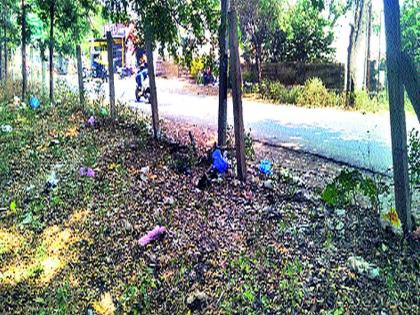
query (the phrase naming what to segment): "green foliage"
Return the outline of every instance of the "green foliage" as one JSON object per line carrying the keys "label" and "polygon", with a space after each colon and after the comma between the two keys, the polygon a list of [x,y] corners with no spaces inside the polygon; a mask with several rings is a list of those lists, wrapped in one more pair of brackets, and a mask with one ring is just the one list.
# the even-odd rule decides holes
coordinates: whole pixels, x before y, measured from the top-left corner
{"label": "green foliage", "polygon": [[379,195],[388,188],[382,185],[377,185],[375,181],[370,177],[364,175],[360,172],[356,170],[351,170],[345,169],[324,188],[321,197],[324,202],[330,206],[345,206],[356,203],[356,197],[360,194],[365,197],[367,197],[374,207],[378,207],[379,199]]}
{"label": "green foliage", "polygon": [[290,313],[291,313],[299,309],[303,301],[304,294],[303,287],[301,279],[301,275],[303,271],[303,267],[298,258],[296,258],[292,261],[287,261],[282,270],[282,279],[279,283],[279,289],[281,297],[283,301],[287,306]]}
{"label": "green foliage", "polygon": [[320,79],[317,78],[313,78],[306,81],[303,89],[297,99],[297,104],[310,107],[332,107],[340,105],[340,96],[339,96],[333,92],[329,92],[324,85]]}
{"label": "green foliage", "polygon": [[297,104],[298,99],[302,92],[302,87],[298,86],[295,86],[291,88],[287,88],[279,82],[275,81],[263,80],[257,87],[257,91],[263,99],[271,100],[283,104]]}
{"label": "green foliage", "polygon": [[306,62],[329,61],[332,57],[334,50],[331,46],[333,42],[334,38],[331,22],[322,16],[321,11],[323,7],[320,8],[319,5],[314,5],[313,1],[305,0],[298,0],[295,6],[292,6],[290,10],[283,17],[281,21],[282,29],[286,35],[284,54],[278,61],[295,61]]}
{"label": "green foliage", "polygon": [[196,58],[192,60],[190,68],[190,72],[191,76],[198,80],[199,77],[205,66],[204,62],[202,58]]}
{"label": "green foliage", "polygon": [[419,20],[420,2],[417,0],[405,0],[401,8],[401,21],[402,43],[402,47],[404,51],[408,53],[414,62],[418,71],[420,71],[420,44],[419,40],[420,36],[420,25]]}
{"label": "green foliage", "polygon": [[[251,130],[249,129],[250,130],[244,132],[245,151],[245,155],[247,160],[252,160],[255,156],[254,141],[251,134]],[[227,147],[235,147],[235,139],[234,130],[233,126],[229,125],[227,127],[227,139],[226,143]],[[233,160],[235,158],[235,154],[234,151],[229,151],[228,155],[229,159]]]}
{"label": "green foliage", "polygon": [[408,156],[409,166],[410,178],[412,189],[420,189],[420,133],[418,130],[412,129],[409,135]]}
{"label": "green foliage", "polygon": [[[166,2],[151,0],[138,0],[134,1],[120,0],[104,0],[107,15],[108,13],[114,21],[120,21],[128,18],[128,9],[131,8],[137,15],[137,30],[144,30],[149,27],[152,37],[153,43],[159,43],[160,50],[162,54],[166,49],[172,56],[177,56],[181,38],[180,29],[187,30],[188,35],[196,39],[196,44],[204,44],[207,30],[214,34],[217,30],[218,22],[219,2],[216,0],[178,0]],[[142,42],[144,41],[144,32],[139,32],[139,36]]]}

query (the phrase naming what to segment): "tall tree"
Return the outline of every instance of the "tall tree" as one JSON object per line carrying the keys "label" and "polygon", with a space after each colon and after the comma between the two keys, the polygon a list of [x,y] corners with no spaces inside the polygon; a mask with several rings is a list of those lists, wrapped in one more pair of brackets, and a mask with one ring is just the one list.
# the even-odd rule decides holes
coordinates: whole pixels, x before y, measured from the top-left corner
{"label": "tall tree", "polygon": [[230,72],[232,80],[232,90],[233,106],[234,122],[235,144],[236,150],[237,172],[238,176],[241,181],[246,181],[247,174],[246,167],[244,131],[242,100],[242,82],[239,50],[238,27],[237,7],[238,0],[232,0],[231,7],[229,13],[229,26],[230,34],[229,38],[230,56]]}
{"label": "tall tree", "polygon": [[356,78],[356,73],[358,65],[357,61],[357,57],[363,37],[363,34],[365,27],[368,4],[369,0],[353,0],[351,8],[352,8],[353,16],[352,22],[350,26],[351,29],[349,38],[349,42],[347,60],[346,83],[346,94],[347,106],[352,107],[354,106],[354,93]]}
{"label": "tall tree", "polygon": [[401,66],[401,40],[400,17],[400,9],[398,0],[384,0],[384,4],[387,57],[387,66],[388,86],[390,110],[391,131],[393,162],[395,200],[396,208],[405,234],[407,237],[412,230],[410,200],[408,163],[406,123],[404,109],[404,103],[403,70]]}
{"label": "tall tree", "polygon": [[420,2],[417,0],[404,0],[401,10],[401,20],[402,42],[402,50],[408,54],[414,63],[418,72],[420,72],[420,21],[419,23]]}
{"label": "tall tree", "polygon": [[25,100],[27,88],[27,74],[26,53],[27,34],[26,29],[26,5],[25,0],[21,0],[21,39],[22,43],[21,44],[22,66],[22,100]]}
{"label": "tall tree", "polygon": [[261,79],[261,68],[264,49],[264,44],[267,40],[271,39],[280,26],[279,22],[281,6],[280,8],[281,1],[275,0],[250,0],[246,1],[237,1],[236,3],[239,16],[240,26],[242,37],[242,41],[251,48],[251,51],[254,56],[255,67],[258,83]]}
{"label": "tall tree", "polygon": [[[205,38],[207,30],[215,31],[217,28],[217,0],[137,0],[130,2],[126,0],[105,0],[104,3],[113,20],[119,21],[128,19],[128,9],[131,8],[136,14],[138,34],[143,44],[145,43],[145,34],[139,30],[149,30],[148,36],[150,36],[149,50],[158,47],[161,53],[166,51],[175,56],[177,55],[181,30],[189,30],[198,39]],[[153,128],[155,132],[155,138],[159,135],[158,110],[157,97],[152,96],[157,95],[155,78],[151,77],[149,79],[151,88],[152,116],[155,117]],[[153,62],[148,61],[149,74],[154,74],[154,69]]]}
{"label": "tall tree", "polygon": [[371,91],[371,64],[370,60],[371,56],[371,48],[372,26],[372,3],[373,2],[369,1],[367,15],[368,13],[367,20],[367,33],[366,54],[366,63],[365,68],[366,66],[365,74],[366,72],[365,79],[365,87],[367,91]]}
{"label": "tall tree", "polygon": [[55,37],[57,33],[62,35],[63,40],[61,41],[62,47],[70,47],[73,54],[75,53],[74,49],[75,45],[80,39],[83,32],[87,32],[88,27],[87,20],[89,12],[93,10],[96,0],[74,0],[70,1],[62,0],[37,0],[37,4],[39,9],[39,13],[42,18],[49,21],[49,72],[50,76],[49,81],[49,92],[50,102],[54,104],[54,53],[56,41]]}
{"label": "tall tree", "polygon": [[218,121],[218,145],[223,147],[226,143],[227,121],[227,105],[228,83],[228,15],[230,0],[221,0],[221,19],[219,31],[219,54],[220,58],[219,65],[219,98]]}
{"label": "tall tree", "polygon": [[326,61],[331,60],[334,50],[331,46],[334,39],[334,35],[332,29],[332,22],[326,19],[322,13],[324,6],[323,2],[317,2],[313,0],[298,0],[296,4],[289,9],[282,19],[282,28],[286,36],[283,58],[287,61],[312,62]]}

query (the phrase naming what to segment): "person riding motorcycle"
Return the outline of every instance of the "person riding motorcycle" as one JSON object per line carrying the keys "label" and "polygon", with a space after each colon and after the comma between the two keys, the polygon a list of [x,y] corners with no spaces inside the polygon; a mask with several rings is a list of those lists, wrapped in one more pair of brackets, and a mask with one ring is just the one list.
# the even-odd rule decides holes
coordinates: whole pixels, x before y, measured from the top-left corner
{"label": "person riding motorcycle", "polygon": [[147,63],[143,63],[140,67],[140,69],[137,74],[136,77],[136,101],[140,102],[142,95],[146,100],[148,102],[150,102],[150,88],[148,82],[148,72]]}

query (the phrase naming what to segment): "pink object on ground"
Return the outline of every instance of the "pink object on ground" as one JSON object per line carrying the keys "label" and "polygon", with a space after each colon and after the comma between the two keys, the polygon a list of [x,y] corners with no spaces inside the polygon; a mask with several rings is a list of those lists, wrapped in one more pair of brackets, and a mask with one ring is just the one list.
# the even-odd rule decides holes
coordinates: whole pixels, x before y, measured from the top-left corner
{"label": "pink object on ground", "polygon": [[141,238],[139,240],[139,245],[144,247],[145,246],[149,244],[151,242],[157,239],[162,235],[166,233],[166,231],[165,227],[160,226],[156,226],[153,230],[150,231],[145,235]]}

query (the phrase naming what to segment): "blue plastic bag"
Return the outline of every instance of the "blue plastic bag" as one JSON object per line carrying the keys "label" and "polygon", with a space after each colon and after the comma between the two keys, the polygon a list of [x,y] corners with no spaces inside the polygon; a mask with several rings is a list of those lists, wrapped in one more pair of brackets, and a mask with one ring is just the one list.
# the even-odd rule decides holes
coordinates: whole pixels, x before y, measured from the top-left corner
{"label": "blue plastic bag", "polygon": [[268,160],[262,160],[260,163],[259,168],[260,172],[265,175],[271,175],[272,171],[272,165],[270,161]]}
{"label": "blue plastic bag", "polygon": [[228,171],[228,163],[224,158],[222,154],[220,149],[217,149],[212,153],[213,163],[212,167],[217,171],[222,174]]}
{"label": "blue plastic bag", "polygon": [[32,96],[29,101],[29,105],[32,109],[36,109],[40,107],[40,102],[37,98],[37,97]]}

